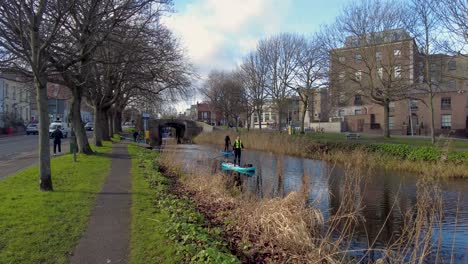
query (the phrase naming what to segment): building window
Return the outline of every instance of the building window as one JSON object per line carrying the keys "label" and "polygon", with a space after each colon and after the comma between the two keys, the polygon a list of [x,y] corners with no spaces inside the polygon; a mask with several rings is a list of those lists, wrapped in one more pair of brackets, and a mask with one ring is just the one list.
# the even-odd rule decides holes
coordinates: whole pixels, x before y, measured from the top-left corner
{"label": "building window", "polygon": [[354,100],[354,105],[362,105],[362,99],[361,95],[355,95]]}
{"label": "building window", "polygon": [[399,49],[395,49],[394,48],[393,53],[395,57],[400,57],[401,55],[401,50]]}
{"label": "building window", "polygon": [[445,98],[441,98],[441,109],[443,110],[447,110],[451,109],[451,98],[449,97],[443,97]]}
{"label": "building window", "polygon": [[452,80],[448,81],[448,88],[452,90],[455,90],[456,88],[456,84],[455,80]]}
{"label": "building window", "polygon": [[441,129],[451,129],[451,115],[442,115],[441,118]]}
{"label": "building window", "polygon": [[354,112],[355,115],[361,115],[362,113],[362,109],[355,109]]}
{"label": "building window", "polygon": [[394,70],[394,74],[395,78],[401,78],[401,66],[395,66]]}
{"label": "building window", "polygon": [[456,61],[449,61],[448,66],[448,70],[456,70]]}
{"label": "building window", "polygon": [[268,112],[266,113],[265,114],[265,120],[268,121],[270,120],[270,113]]}
{"label": "building window", "polygon": [[339,62],[344,63],[346,61],[345,57],[341,56],[340,58],[339,56]]}
{"label": "building window", "polygon": [[382,59],[382,52],[378,51],[377,53],[376,51],[376,59],[377,61],[381,61]]}
{"label": "building window", "polygon": [[345,110],[341,109],[338,111],[338,116],[340,117],[344,117],[345,113]]}
{"label": "building window", "polygon": [[389,123],[389,129],[394,129],[394,116],[389,116],[389,121],[388,119]]}
{"label": "building window", "polygon": [[410,100],[410,107],[411,111],[417,111],[418,109],[418,103],[417,105],[418,101],[416,100]]}
{"label": "building window", "polygon": [[395,108],[395,102],[390,102],[389,105],[389,112],[394,112]]}
{"label": "building window", "polygon": [[254,122],[257,123],[258,121],[258,116],[256,113],[254,116]]}
{"label": "building window", "polygon": [[357,71],[355,74],[356,81],[361,81],[362,79],[362,71]]}
{"label": "building window", "polygon": [[362,60],[362,55],[360,54],[355,54],[355,59],[356,63],[360,63]]}
{"label": "building window", "polygon": [[378,75],[380,79],[383,79],[383,67],[379,67],[378,70]]}

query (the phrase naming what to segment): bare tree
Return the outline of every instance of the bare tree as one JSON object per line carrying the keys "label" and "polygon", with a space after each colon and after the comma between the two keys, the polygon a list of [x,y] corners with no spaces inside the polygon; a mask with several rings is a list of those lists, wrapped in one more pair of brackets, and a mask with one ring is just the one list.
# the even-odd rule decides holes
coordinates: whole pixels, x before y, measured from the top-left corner
{"label": "bare tree", "polygon": [[407,28],[415,37],[421,53],[424,63],[424,67],[421,71],[417,73],[422,79],[415,85],[417,90],[428,95],[428,102],[425,102],[429,107],[431,115],[430,120],[431,136],[431,140],[434,145],[435,142],[435,128],[434,105],[434,98],[436,93],[440,91],[438,83],[433,81],[432,71],[429,67],[433,64],[431,54],[434,52],[437,41],[436,37],[439,31],[440,25],[439,19],[434,11],[438,1],[434,0],[412,0],[409,5],[408,12]]}
{"label": "bare tree", "polygon": [[171,4],[171,0],[126,0],[122,1],[104,0],[76,0],[69,16],[61,28],[59,33],[60,39],[54,46],[54,53],[49,57],[50,61],[53,65],[66,85],[71,89],[73,97],[70,113],[73,128],[77,136],[79,151],[88,154],[93,153],[89,145],[86,133],[83,126],[80,113],[81,103],[88,90],[95,88],[91,85],[93,62],[96,50],[102,45],[115,30],[129,22],[137,22],[141,19],[157,16],[167,6]]}
{"label": "bare tree", "polygon": [[360,97],[364,97],[374,103],[382,106],[384,110],[384,120],[383,133],[384,137],[390,137],[389,119],[390,113],[390,103],[408,98],[413,83],[414,73],[414,61],[413,57],[417,52],[416,46],[407,32],[401,29],[405,26],[404,8],[397,2],[374,0],[352,3],[344,8],[334,24],[326,29],[322,35],[325,44],[330,50],[333,97],[341,103],[349,102],[350,95],[355,95],[355,104],[362,104]]}
{"label": "bare tree", "polygon": [[[250,52],[244,60],[244,61],[240,67],[239,73],[244,85],[245,89],[245,96],[249,105],[247,108],[252,110],[247,112],[249,113],[254,112],[258,117],[262,116],[263,110],[267,96],[266,90],[268,67],[265,61],[263,61],[261,56],[259,56],[258,52]],[[261,130],[263,125],[259,121],[259,129]],[[252,114],[248,114],[249,117]]]}
{"label": "bare tree", "polygon": [[302,39],[303,46],[299,51],[297,55],[298,56],[299,64],[296,80],[296,84],[293,88],[299,96],[303,106],[301,110],[301,133],[304,133],[304,125],[306,113],[313,98],[318,89],[326,85],[326,79],[328,71],[327,66],[327,58],[325,49],[322,49],[321,42],[317,36],[315,36],[308,40]]}
{"label": "bare tree", "polygon": [[239,118],[245,111],[244,88],[241,81],[235,72],[231,73],[212,71],[209,75],[205,84],[201,91],[210,103],[215,113],[217,112],[222,114],[225,120],[226,125],[229,125],[232,120],[237,128]]}
{"label": "bare tree", "polygon": [[447,0],[443,1],[431,1],[431,5],[432,11],[436,13],[438,18],[442,22],[447,34],[444,34],[444,41],[440,41],[441,48],[451,53],[457,53],[466,56],[468,41],[468,2],[464,0]]}
{"label": "bare tree", "polygon": [[53,189],[50,165],[50,155],[48,126],[49,122],[48,109],[47,84],[50,72],[48,61],[51,54],[51,46],[54,42],[58,31],[63,25],[63,19],[67,15],[70,8],[70,3],[57,0],[53,1],[42,0],[38,1],[15,0],[9,1],[2,1],[0,8],[0,46],[9,54],[7,57],[9,62],[24,73],[28,73],[32,77],[37,97],[37,101],[39,116],[39,157],[40,179],[40,189],[43,191],[52,191]]}
{"label": "bare tree", "polygon": [[298,68],[300,63],[296,55],[301,48],[301,38],[299,35],[290,33],[283,33],[260,41],[258,47],[257,51],[263,62],[265,62],[268,68],[267,77],[267,92],[278,112],[278,130],[281,131],[282,125],[282,118],[287,106],[289,102],[288,99],[291,94],[294,80],[296,77]]}

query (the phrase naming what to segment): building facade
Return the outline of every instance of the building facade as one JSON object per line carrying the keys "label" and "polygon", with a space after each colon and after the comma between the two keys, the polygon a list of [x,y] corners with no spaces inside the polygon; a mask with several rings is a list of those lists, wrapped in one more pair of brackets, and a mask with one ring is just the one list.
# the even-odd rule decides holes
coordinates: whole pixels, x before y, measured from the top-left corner
{"label": "building facade", "polygon": [[0,128],[13,127],[25,125],[31,120],[31,91],[33,88],[31,83],[23,80],[19,77],[17,75],[5,73],[0,73]]}
{"label": "building facade", "polygon": [[[348,38],[346,47],[332,51],[330,76],[332,100],[333,107],[330,115],[331,119],[343,121],[343,131],[350,131],[375,134],[381,134],[384,126],[384,104],[377,102],[380,96],[387,94],[391,100],[389,104],[389,125],[391,134],[400,135],[430,135],[431,114],[429,106],[430,102],[430,97],[427,91],[428,82],[425,78],[425,58],[418,51],[415,41],[405,32],[401,30],[396,30],[383,33],[375,33],[379,41],[367,41],[365,45],[360,45],[358,38]],[[448,133],[466,136],[468,129],[468,103],[467,90],[468,66],[467,57],[463,55],[453,56],[437,54],[429,57],[434,95],[434,112],[435,130],[437,134]]]}

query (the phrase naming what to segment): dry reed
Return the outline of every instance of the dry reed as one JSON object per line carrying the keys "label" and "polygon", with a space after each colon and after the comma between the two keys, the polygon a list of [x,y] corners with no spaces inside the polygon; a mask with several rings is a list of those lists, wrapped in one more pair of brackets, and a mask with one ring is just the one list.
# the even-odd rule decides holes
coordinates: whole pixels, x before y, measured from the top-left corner
{"label": "dry reed", "polygon": [[[309,178],[304,176],[300,191],[289,193],[285,198],[255,199],[240,195],[233,195],[229,177],[221,173],[214,173],[208,169],[211,166],[191,166],[181,163],[176,153],[163,153],[157,161],[169,173],[175,176],[183,191],[191,197],[211,222],[223,226],[227,234],[227,239],[235,252],[241,252],[245,262],[308,263],[338,263],[363,262],[365,255],[358,261],[349,258],[348,253],[353,252],[350,248],[357,225],[364,220],[361,214],[363,194],[367,177],[372,174],[375,163],[369,161],[367,153],[360,151],[350,153],[341,152],[338,156],[345,169],[345,177],[340,186],[341,199],[340,204],[326,221],[321,212],[308,202]],[[435,249],[437,262],[446,262],[438,258],[440,239],[435,241],[432,239],[435,228],[440,228],[442,223],[442,199],[440,186],[429,177],[422,177],[418,184],[417,202],[413,209],[406,215],[404,229],[396,240],[384,248],[374,249],[374,240],[369,245],[369,251],[380,251],[382,257],[374,263],[424,263]],[[283,163],[279,158],[276,165],[278,170],[277,181],[285,181],[282,173]]]}

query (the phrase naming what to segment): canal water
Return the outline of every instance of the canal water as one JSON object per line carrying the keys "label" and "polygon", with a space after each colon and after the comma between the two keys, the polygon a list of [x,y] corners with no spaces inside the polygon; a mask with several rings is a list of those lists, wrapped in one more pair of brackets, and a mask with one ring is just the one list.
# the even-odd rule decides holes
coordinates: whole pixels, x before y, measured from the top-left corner
{"label": "canal water", "polygon": [[[257,168],[254,175],[229,174],[238,179],[240,187],[243,193],[261,198],[284,197],[290,192],[299,190],[304,183],[308,181],[309,197],[310,203],[319,208],[327,220],[335,212],[342,202],[345,173],[343,168],[338,165],[322,161],[269,153],[260,151],[244,150],[242,154],[242,162],[252,164]],[[417,176],[393,171],[373,170],[360,187],[360,219],[353,236],[351,248],[355,257],[363,256],[371,260],[378,257],[377,251],[359,251],[359,249],[381,248],[397,238],[404,226],[405,213],[417,203]],[[433,235],[434,239],[442,236],[439,254],[443,263],[449,263],[452,258],[454,263],[468,263],[468,180],[450,180],[441,183],[443,203],[443,215],[441,228],[437,228]],[[210,145],[173,145],[169,148],[177,153],[187,166],[211,166],[213,170],[220,169],[220,163],[227,159],[220,155],[220,149]],[[233,163],[233,156],[229,156],[228,160]]]}

